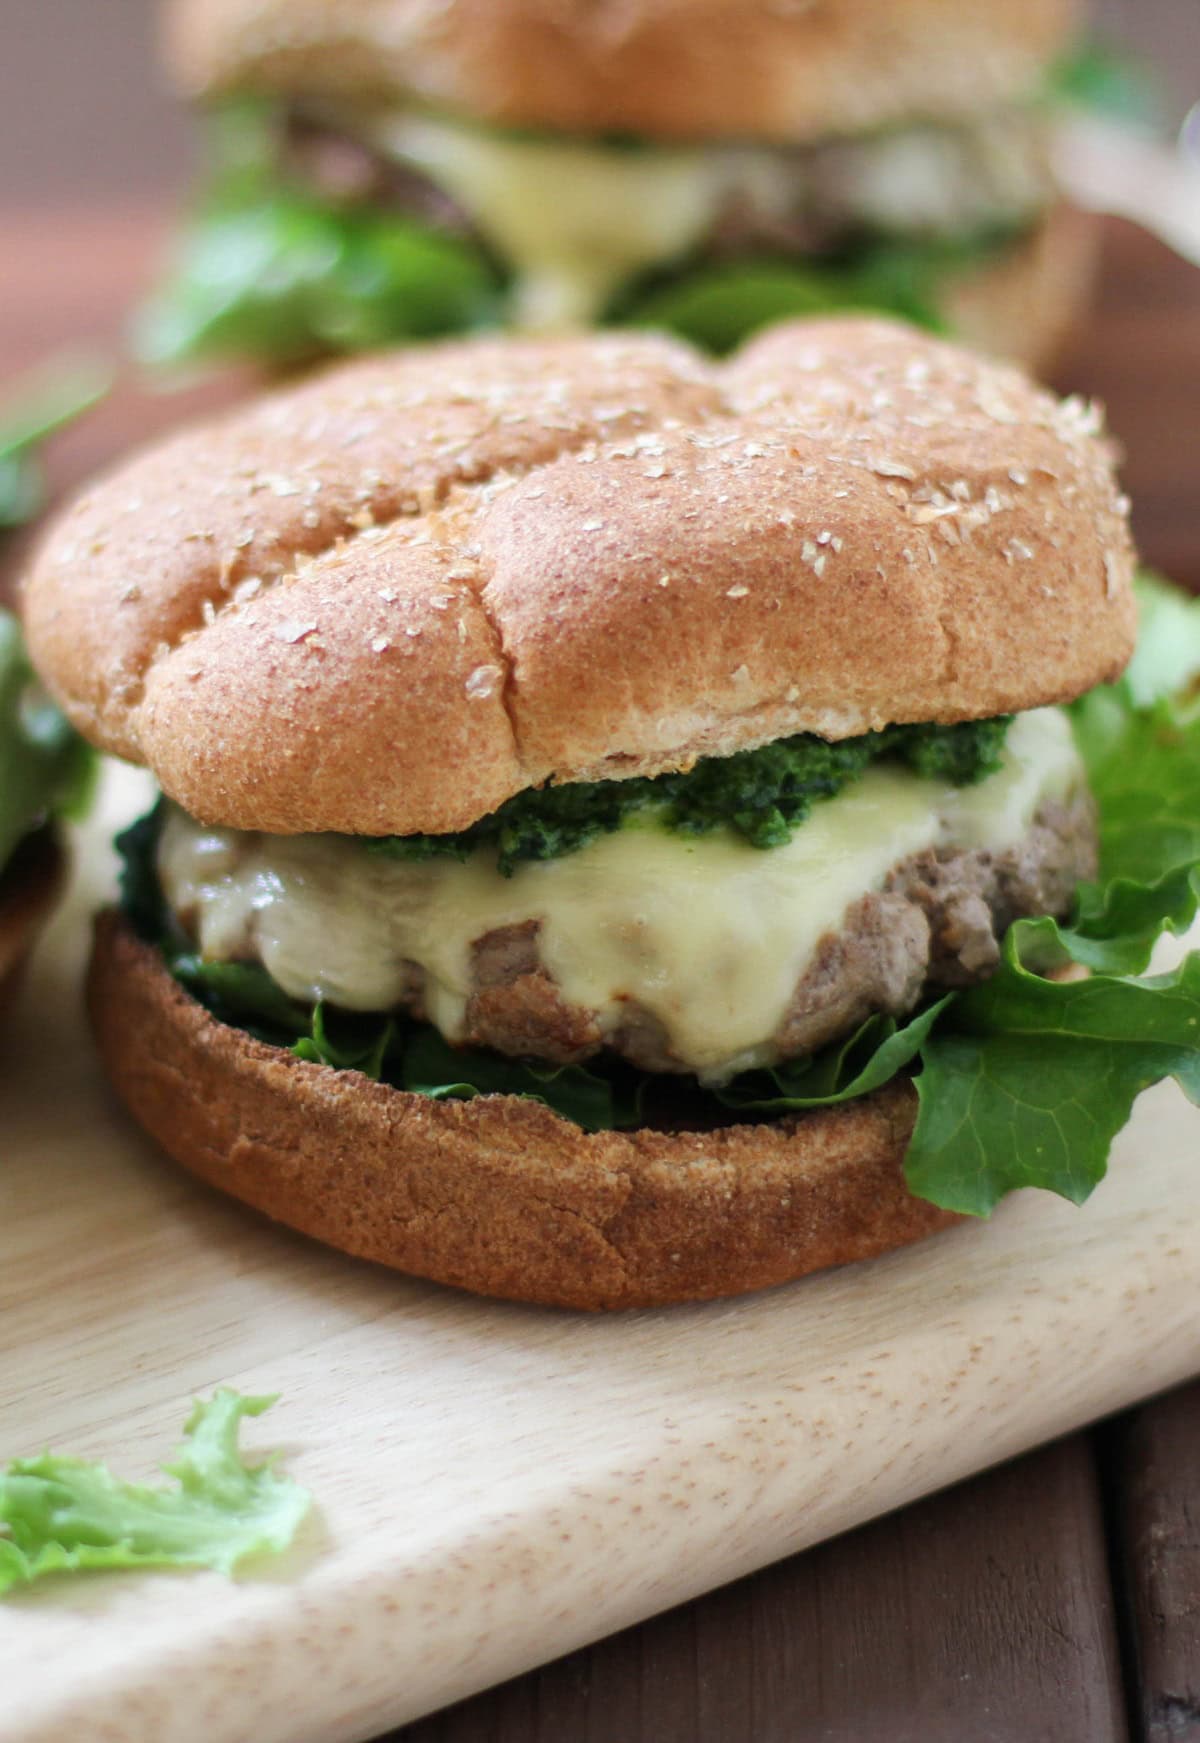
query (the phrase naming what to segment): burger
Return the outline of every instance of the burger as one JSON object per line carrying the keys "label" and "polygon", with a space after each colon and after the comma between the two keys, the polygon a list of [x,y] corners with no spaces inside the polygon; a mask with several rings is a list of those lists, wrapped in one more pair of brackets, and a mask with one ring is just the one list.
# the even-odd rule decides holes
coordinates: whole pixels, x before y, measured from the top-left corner
{"label": "burger", "polygon": [[53,822],[55,814],[80,802],[88,784],[91,759],[60,713],[34,683],[16,618],[0,607],[0,1014],[9,1006],[32,942],[54,903],[63,883],[64,858]]}
{"label": "burger", "polygon": [[206,352],[247,353],[280,362],[497,324],[544,334],[608,322],[668,329],[720,352],[771,320],[844,308],[883,310],[1033,363],[1047,357],[1084,294],[1093,259],[1094,223],[1064,205],[1051,168],[1052,137],[1065,105],[1064,59],[1080,9],[1073,0],[635,0],[618,5],[574,0],[345,0],[172,0],[165,15],[168,59],[180,88],[211,111],[211,176],[164,291],[144,315],[140,344],[151,358],[171,361]]}
{"label": "burger", "polygon": [[1085,1196],[1138,1089],[1195,1059],[1200,961],[1148,982],[1135,978],[1159,930],[1185,923],[1200,844],[1197,732],[1131,706],[1119,680],[1136,637],[1127,513],[1095,407],[1052,398],[1014,371],[889,322],[848,318],[778,326],[722,364],[653,334],[463,341],[351,362],[172,439],[84,495],[46,537],[24,602],[34,659],[66,711],[94,745],[153,769],[164,799],[125,834],[123,904],[99,919],[88,1001],[106,1069],[136,1119],[184,1166],[270,1215],[349,1252],[482,1293],[589,1308],[643,1305],[743,1291],[911,1242],[1027,1183]]}

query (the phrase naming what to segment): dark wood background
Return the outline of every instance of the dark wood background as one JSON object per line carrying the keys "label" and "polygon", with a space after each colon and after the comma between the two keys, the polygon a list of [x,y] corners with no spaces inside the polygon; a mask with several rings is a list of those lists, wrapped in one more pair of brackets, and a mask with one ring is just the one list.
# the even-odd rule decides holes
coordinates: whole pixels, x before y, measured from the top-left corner
{"label": "dark wood background", "polygon": [[[1200,1385],[1038,1452],[397,1733],[404,1743],[1200,1743]],[[189,128],[161,89],[151,50],[149,0],[7,0],[0,130],[0,385],[68,340],[114,341],[129,305],[148,278],[190,163]],[[1110,226],[1097,310],[1059,365],[1059,385],[1103,396],[1125,445],[1139,540],[1147,559],[1200,591],[1200,276],[1125,225]],[[230,389],[229,383],[163,396],[126,379],[107,405],[55,444],[52,475],[58,488]],[[1106,28],[1156,61],[1176,120],[1200,95],[1200,0],[1105,0],[1095,8]],[[5,565],[11,574],[20,550],[10,542]]]}

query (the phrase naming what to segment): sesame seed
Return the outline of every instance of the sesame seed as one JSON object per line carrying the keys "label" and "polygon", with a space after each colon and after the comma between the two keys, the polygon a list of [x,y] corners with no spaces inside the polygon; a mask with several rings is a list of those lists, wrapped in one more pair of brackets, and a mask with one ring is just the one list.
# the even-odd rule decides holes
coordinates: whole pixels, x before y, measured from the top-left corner
{"label": "sesame seed", "polygon": [[469,699],[489,699],[495,692],[502,675],[501,669],[493,665],[481,665],[473,670],[466,679],[464,687]]}
{"label": "sesame seed", "polygon": [[303,622],[292,619],[284,619],[274,626],[272,633],[275,639],[288,644],[298,643],[315,631],[318,627],[315,622]]}

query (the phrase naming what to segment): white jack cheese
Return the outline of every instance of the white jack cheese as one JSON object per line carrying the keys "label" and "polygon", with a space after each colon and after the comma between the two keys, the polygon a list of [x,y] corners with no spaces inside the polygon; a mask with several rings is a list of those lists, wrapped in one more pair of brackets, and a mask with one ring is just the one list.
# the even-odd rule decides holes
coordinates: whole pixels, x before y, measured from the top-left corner
{"label": "white jack cheese", "polygon": [[457,201],[515,275],[512,323],[524,331],[555,331],[594,325],[619,287],[651,265],[673,259],[695,245],[710,226],[721,199],[732,184],[732,167],[725,153],[697,148],[622,149],[616,146],[493,134],[427,115],[407,113],[382,123],[379,141],[392,154],[417,167]]}
{"label": "white jack cheese", "polygon": [[651,268],[668,266],[701,244],[725,208],[754,212],[770,231],[803,229],[804,222],[920,235],[968,233],[983,226],[1029,219],[1047,202],[1048,189],[1037,127],[1021,108],[983,117],[972,127],[913,126],[831,141],[807,150],[739,142],[628,145],[547,135],[527,136],[494,131],[426,112],[385,110],[345,116],[344,130],[364,134],[376,149],[422,172],[453,199],[514,275],[510,323],[526,331],[551,332],[595,325],[621,287]]}
{"label": "white jack cheese", "polygon": [[626,827],[558,860],[524,864],[506,881],[485,851],[468,860],[409,863],[370,853],[361,842],[341,836],[264,836],[203,827],[172,806],[162,838],[158,866],[169,904],[192,922],[205,958],[256,958],[289,994],[365,1011],[387,1010],[402,1000],[410,962],[424,970],[428,1016],[451,1040],[461,1036],[471,980],[473,942],[494,929],[535,919],[541,960],[567,1000],[597,1012],[605,1030],[616,1028],[630,1000],[660,1020],[678,1057],[703,1077],[718,1079],[768,1056],[770,1042],[823,935],[839,928],[846,908],[884,881],[897,862],[928,847],[1004,849],[1021,841],[1041,803],[1078,791],[1084,777],[1069,725],[1060,710],[1042,709],[1019,716],[1010,730],[1002,770],[972,788],[924,779],[899,765],[878,764],[833,800],[819,803],[785,846],[760,851],[729,831],[696,838],[671,833],[648,821]]}

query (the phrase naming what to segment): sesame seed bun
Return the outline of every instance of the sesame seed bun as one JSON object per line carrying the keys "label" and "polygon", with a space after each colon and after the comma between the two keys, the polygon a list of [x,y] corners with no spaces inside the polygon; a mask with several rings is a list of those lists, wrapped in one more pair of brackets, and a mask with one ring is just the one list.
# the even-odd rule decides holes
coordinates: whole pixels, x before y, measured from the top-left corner
{"label": "sesame seed bun", "polygon": [[53,829],[43,828],[22,842],[0,876],[0,1017],[7,1012],[15,998],[30,949],[61,892],[65,876],[65,859]]}
{"label": "sesame seed bun", "polygon": [[721,365],[655,335],[606,334],[551,341],[484,340],[410,351],[344,365],[158,446],[85,494],[51,529],[29,576],[24,611],[30,655],[75,725],[100,748],[149,765],[168,794],[202,821],[278,833],[327,830],[363,835],[459,830],[530,784],[661,772],[807,730],[837,739],[895,722],[974,719],[1064,701],[1118,674],[1132,651],[1136,624],[1126,512],[1094,407],[1056,399],[1014,371],[887,321],[845,319],[781,325]]}
{"label": "sesame seed bun", "polygon": [[907,1193],[900,1168],[917,1107],[912,1087],[900,1083],[842,1108],[704,1132],[586,1133],[539,1104],[507,1095],[441,1103],[372,1082],[359,1073],[314,1066],[216,1021],[171,978],[158,952],[138,941],[123,919],[109,913],[99,919],[88,990],[90,1015],[108,1074],[135,1118],[186,1168],[277,1220],[355,1255],[483,1294],[586,1310],[639,1307],[739,1293],[885,1251],[923,1237],[958,1219]]}
{"label": "sesame seed bun", "polygon": [[796,142],[883,126],[913,118],[962,118],[1026,94],[1081,20],[1077,0],[707,0],[386,0],[172,0],[166,19],[166,56],[180,88],[201,98],[243,89],[311,98],[402,100],[450,108],[497,124],[591,133],[626,132],[662,138],[738,136]]}

